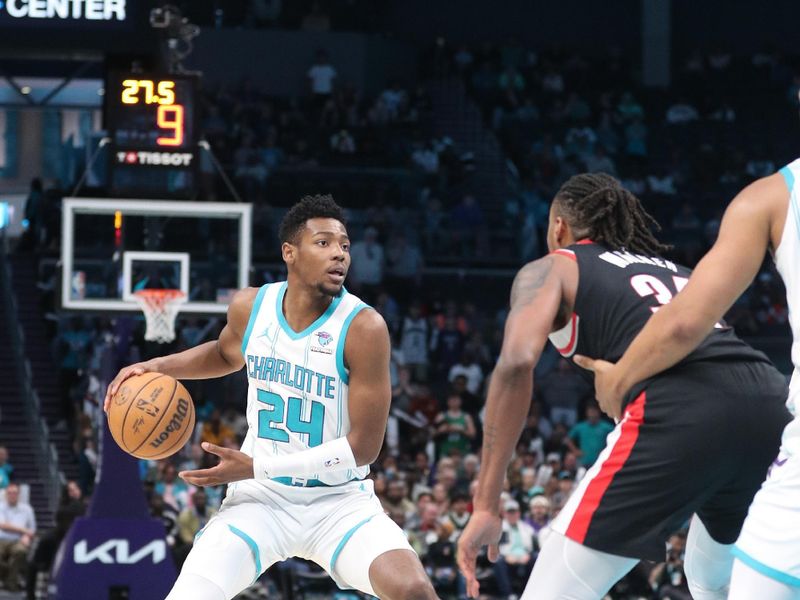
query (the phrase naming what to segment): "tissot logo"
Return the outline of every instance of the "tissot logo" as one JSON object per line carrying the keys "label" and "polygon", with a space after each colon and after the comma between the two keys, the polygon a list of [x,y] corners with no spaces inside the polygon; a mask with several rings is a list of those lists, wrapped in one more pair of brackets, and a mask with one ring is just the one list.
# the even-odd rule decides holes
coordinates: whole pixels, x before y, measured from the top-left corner
{"label": "tissot logo", "polygon": [[0,11],[5,11],[10,17],[48,20],[52,19],[73,20],[108,21],[124,21],[126,17],[126,0],[0,0]]}
{"label": "tissot logo", "polygon": [[163,152],[135,151],[120,151],[116,153],[117,160],[118,164],[137,165],[176,166],[187,167],[191,165],[193,157],[193,153]]}
{"label": "tissot logo", "polygon": [[111,539],[89,551],[87,540],[82,540],[75,544],[73,551],[73,556],[75,564],[87,564],[96,560],[104,564],[135,564],[143,560],[149,555],[152,559],[152,564],[161,563],[166,557],[166,542],[162,540],[154,540],[131,554],[128,540],[122,539]]}

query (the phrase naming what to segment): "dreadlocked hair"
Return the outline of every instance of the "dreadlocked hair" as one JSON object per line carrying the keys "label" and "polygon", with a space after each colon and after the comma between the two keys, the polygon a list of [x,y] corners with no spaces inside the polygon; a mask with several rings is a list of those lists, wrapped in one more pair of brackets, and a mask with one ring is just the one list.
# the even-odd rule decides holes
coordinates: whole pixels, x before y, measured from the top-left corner
{"label": "dreadlocked hair", "polygon": [[632,193],[623,187],[617,179],[605,173],[583,173],[572,177],[561,187],[556,195],[558,206],[572,229],[576,239],[588,238],[613,250],[623,250],[650,256],[659,256],[669,250],[671,246],[660,243],[653,234],[652,230],[660,231],[661,227],[651,215],[646,212],[639,199]]}
{"label": "dreadlocked hair", "polygon": [[322,195],[306,195],[287,212],[281,222],[279,229],[280,242],[297,243],[297,237],[302,231],[309,219],[318,218],[333,218],[346,225],[344,211],[334,200],[330,194]]}

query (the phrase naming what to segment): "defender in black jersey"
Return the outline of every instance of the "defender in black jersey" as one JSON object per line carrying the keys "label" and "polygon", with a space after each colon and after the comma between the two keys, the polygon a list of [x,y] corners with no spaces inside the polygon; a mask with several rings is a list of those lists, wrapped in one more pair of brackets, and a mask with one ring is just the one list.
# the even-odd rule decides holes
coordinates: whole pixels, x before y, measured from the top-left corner
{"label": "defender in black jersey", "polygon": [[[621,415],[603,450],[554,522],[524,594],[523,599],[600,599],[639,559],[662,560],[669,535],[693,517],[687,546],[686,571],[695,600],[718,598],[726,582],[705,580],[706,573],[730,573],[730,568],[707,568],[711,561],[730,561],[728,544],[735,542],[751,501],[779,447],[781,431],[788,421],[786,380],[764,355],[745,344],[722,322],[695,351],[670,370],[641,383],[626,397]],[[515,279],[501,356],[492,377],[487,402],[481,470],[473,517],[459,541],[459,562],[473,598],[479,593],[473,565],[480,546],[487,544],[492,558],[501,532],[499,501],[504,475],[528,411],[532,393],[532,372],[548,337],[565,358],[579,354],[616,361],[651,316],[687,283],[690,271],[661,257],[665,249],[649,231],[654,222],[635,197],[607,174],[586,174],[573,177],[560,189],[551,208],[548,241],[551,254],[522,268]]]}

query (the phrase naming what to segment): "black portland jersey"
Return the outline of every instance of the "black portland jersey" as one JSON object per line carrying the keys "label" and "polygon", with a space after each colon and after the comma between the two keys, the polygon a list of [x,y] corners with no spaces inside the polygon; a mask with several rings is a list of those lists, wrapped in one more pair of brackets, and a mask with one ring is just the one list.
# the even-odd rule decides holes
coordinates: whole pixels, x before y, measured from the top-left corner
{"label": "black portland jersey", "polygon": [[[664,259],[611,250],[586,240],[554,252],[577,261],[579,278],[573,314],[566,326],[550,335],[550,340],[562,355],[569,358],[576,354],[617,362],[653,313],[666,304],[687,284],[691,270]],[[720,323],[682,363],[705,360],[770,362],[768,358],[739,339],[728,325]]]}

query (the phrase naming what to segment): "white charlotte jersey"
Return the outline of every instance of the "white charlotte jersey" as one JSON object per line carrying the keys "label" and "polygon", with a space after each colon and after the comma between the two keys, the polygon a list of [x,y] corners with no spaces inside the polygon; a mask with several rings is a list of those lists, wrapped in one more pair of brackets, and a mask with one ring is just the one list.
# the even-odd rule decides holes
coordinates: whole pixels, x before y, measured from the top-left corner
{"label": "white charlotte jersey", "polygon": [[783,439],[784,449],[794,454],[800,454],[800,416],[797,411],[800,407],[800,184],[800,158],[780,170],[790,191],[790,197],[785,224],[780,243],[775,252],[776,266],[785,284],[793,341],[791,353],[794,370],[790,386],[790,393],[787,405],[795,418],[786,428]]}
{"label": "white charlotte jersey", "polygon": [[[350,430],[348,406],[348,371],[343,361],[346,335],[353,318],[368,305],[343,289],[323,314],[305,330],[297,332],[291,329],[283,314],[283,300],[288,285],[285,281],[262,286],[256,297],[244,337],[242,347],[249,382],[247,405],[248,431],[241,450],[251,456],[261,458],[298,452],[347,435]],[[369,473],[369,466],[354,469],[303,477],[274,478],[281,483],[304,486],[339,485],[353,479],[362,479]]]}

